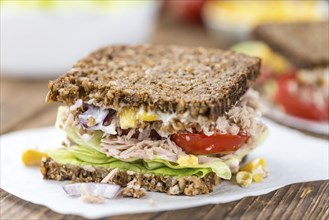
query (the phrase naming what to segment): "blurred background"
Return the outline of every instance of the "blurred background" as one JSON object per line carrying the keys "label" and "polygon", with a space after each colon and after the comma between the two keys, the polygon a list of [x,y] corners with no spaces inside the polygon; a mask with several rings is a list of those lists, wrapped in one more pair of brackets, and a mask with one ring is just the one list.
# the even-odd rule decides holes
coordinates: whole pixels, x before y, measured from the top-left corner
{"label": "blurred background", "polygon": [[1,0],[1,72],[7,76],[30,78],[53,78],[69,69],[71,65],[84,55],[97,48],[108,44],[119,43],[128,43],[132,44],[149,42],[153,43],[216,47],[226,48],[235,43],[250,38],[250,30],[257,24],[268,22],[321,20],[328,16],[328,6],[326,1],[282,1],[278,0],[272,1],[260,0],[256,1],[192,0],[117,0],[70,0],[66,1],[58,0]]}
{"label": "blurred background", "polygon": [[128,1],[102,0],[71,0],[66,1],[56,0],[1,0],[1,117],[1,133],[23,128],[52,124],[55,117],[48,115],[55,114],[55,105],[45,105],[44,101],[47,91],[47,84],[49,79],[54,79],[59,75],[64,73],[79,59],[98,47],[115,43],[127,43],[131,44],[140,43],[175,44],[180,45],[214,47],[225,49],[238,42],[250,39],[250,32],[256,25],[266,22],[299,21],[309,21],[328,20],[328,1],[296,1],[278,0],[272,1],[260,0],[256,1],[194,0],[132,0]]}

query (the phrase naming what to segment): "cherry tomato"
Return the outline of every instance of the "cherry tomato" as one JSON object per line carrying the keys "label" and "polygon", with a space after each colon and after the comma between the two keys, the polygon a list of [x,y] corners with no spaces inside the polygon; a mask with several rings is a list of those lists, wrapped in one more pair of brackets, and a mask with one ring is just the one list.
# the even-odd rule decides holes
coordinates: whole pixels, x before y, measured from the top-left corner
{"label": "cherry tomato", "polygon": [[172,135],[171,139],[180,147],[187,153],[194,154],[226,154],[234,152],[246,143],[248,136],[240,134],[237,135],[216,133],[210,136],[208,136],[203,133],[180,133]]}
{"label": "cherry tomato", "polygon": [[278,91],[275,97],[275,102],[283,107],[288,114],[302,118],[319,121],[329,121],[329,101],[321,109],[312,102],[306,102],[302,100],[298,95],[292,94],[289,90],[289,83],[296,80],[295,79],[294,75],[285,75],[278,79]]}

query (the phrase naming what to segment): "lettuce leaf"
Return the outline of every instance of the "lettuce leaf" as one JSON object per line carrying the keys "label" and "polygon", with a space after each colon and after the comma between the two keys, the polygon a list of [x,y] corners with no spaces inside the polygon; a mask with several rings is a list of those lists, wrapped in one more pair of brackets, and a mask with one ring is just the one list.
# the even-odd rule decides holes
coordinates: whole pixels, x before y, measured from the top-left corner
{"label": "lettuce leaf", "polygon": [[220,177],[224,179],[230,179],[231,177],[231,172],[229,167],[224,162],[219,159],[217,159],[211,162],[203,164],[184,166],[184,167],[172,162],[160,159],[155,159],[153,160],[144,160],[144,165],[145,163],[146,167],[150,169],[159,165],[162,164],[167,167],[173,169],[207,169],[211,170],[208,172],[214,172]]}
{"label": "lettuce leaf", "polygon": [[159,161],[150,161],[138,160],[130,162],[121,161],[117,159],[112,157],[108,157],[104,154],[97,151],[95,149],[83,146],[78,146],[76,145],[71,147],[52,150],[45,151],[52,159],[58,163],[63,164],[68,164],[72,165],[81,166],[91,165],[97,167],[101,167],[118,168],[121,170],[138,172],[143,173],[150,173],[158,175],[171,176],[188,176],[195,175],[199,177],[203,177],[212,171],[211,167],[189,168],[176,167],[174,166],[170,167],[166,166],[166,164]]}

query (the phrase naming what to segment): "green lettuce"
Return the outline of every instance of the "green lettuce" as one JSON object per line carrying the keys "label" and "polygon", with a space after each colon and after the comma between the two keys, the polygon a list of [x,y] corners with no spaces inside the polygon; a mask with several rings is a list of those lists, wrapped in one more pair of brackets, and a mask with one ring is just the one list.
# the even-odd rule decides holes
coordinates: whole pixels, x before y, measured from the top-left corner
{"label": "green lettuce", "polygon": [[170,162],[163,160],[139,160],[128,162],[122,161],[117,159],[113,157],[109,157],[104,154],[99,152],[95,149],[83,146],[74,145],[70,147],[52,150],[48,150],[46,153],[56,162],[62,164],[67,164],[79,166],[84,166],[91,165],[97,167],[120,168],[118,169],[128,171],[133,171],[141,173],[150,173],[158,175],[171,176],[188,176],[195,175],[201,177],[203,177],[214,170],[210,167],[214,165],[217,172],[222,178],[229,179],[231,174],[229,170],[230,169],[226,170],[227,165],[223,162],[225,172],[220,172],[218,168],[222,165],[220,163],[218,167],[214,164],[207,167],[207,166],[196,168],[198,167],[193,168],[193,167],[186,168],[171,164]]}

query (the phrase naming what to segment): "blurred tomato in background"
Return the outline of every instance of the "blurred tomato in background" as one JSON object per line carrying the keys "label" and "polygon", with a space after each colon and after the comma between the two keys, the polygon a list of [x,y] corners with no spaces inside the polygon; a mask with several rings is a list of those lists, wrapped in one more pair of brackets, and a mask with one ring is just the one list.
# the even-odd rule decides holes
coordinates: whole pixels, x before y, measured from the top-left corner
{"label": "blurred tomato in background", "polygon": [[164,4],[163,5],[165,9],[165,10],[169,11],[172,15],[182,20],[192,22],[201,22],[202,20],[202,9],[204,5],[206,0],[164,0]]}

